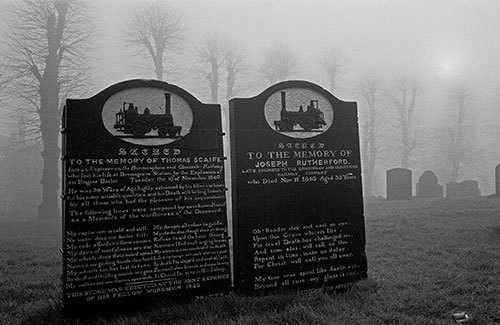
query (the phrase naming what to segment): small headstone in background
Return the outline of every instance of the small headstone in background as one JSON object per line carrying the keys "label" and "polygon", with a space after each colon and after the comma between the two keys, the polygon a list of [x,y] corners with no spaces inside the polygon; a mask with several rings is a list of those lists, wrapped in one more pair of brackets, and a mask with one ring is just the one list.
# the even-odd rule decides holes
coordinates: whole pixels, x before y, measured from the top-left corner
{"label": "small headstone in background", "polygon": [[476,197],[481,195],[478,182],[473,180],[467,180],[460,183],[455,182],[451,182],[446,184],[446,197]]}
{"label": "small headstone in background", "polygon": [[422,175],[419,179],[419,181],[416,186],[416,193],[417,197],[443,197],[443,187],[438,184],[438,179],[433,171],[427,170]]}
{"label": "small headstone in background", "polygon": [[408,200],[412,198],[412,174],[411,170],[403,168],[394,168],[386,171],[387,187],[387,200]]}

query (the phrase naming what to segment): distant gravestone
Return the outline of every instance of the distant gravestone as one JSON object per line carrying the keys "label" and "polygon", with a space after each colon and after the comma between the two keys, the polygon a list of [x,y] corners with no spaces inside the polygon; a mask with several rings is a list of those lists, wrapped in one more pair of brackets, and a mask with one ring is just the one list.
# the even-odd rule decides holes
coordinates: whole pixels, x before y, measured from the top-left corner
{"label": "distant gravestone", "polygon": [[425,171],[419,179],[419,181],[416,186],[416,193],[417,197],[443,197],[443,187],[438,184],[438,180],[435,174],[431,171]]}
{"label": "distant gravestone", "polygon": [[458,197],[462,196],[461,191],[461,187],[459,183],[457,182],[450,182],[446,184],[446,196],[449,197]]}
{"label": "distant gravestone", "polygon": [[412,198],[412,174],[411,170],[403,168],[395,168],[389,170],[386,172],[387,188],[387,200],[408,200]]}
{"label": "distant gravestone", "polygon": [[181,88],[160,81],[132,80],[111,86],[92,98],[81,100],[67,100],[63,121],[63,303],[66,308],[100,307],[136,297],[141,298],[161,294],[174,298],[200,296],[229,291],[231,285],[228,234],[227,229],[220,106],[203,104]]}
{"label": "distant gravestone", "polygon": [[356,103],[342,102],[321,87],[304,81],[288,81],[272,86],[256,97],[245,99],[234,99],[230,101],[233,196],[234,275],[236,292],[261,293],[290,288],[300,289],[316,287],[340,288],[367,276],[358,128]]}
{"label": "distant gravestone", "polygon": [[499,197],[500,197],[500,164],[498,164],[495,169],[495,180],[496,196]]}
{"label": "distant gravestone", "polygon": [[476,197],[481,195],[481,191],[480,191],[478,182],[473,180],[467,180],[460,183],[455,182],[451,182],[446,185],[446,197]]}

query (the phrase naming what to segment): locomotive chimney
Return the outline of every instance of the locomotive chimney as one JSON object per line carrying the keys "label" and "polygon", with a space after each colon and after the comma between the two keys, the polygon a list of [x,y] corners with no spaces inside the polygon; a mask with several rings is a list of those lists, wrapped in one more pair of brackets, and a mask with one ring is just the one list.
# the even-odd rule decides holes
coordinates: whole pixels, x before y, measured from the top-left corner
{"label": "locomotive chimney", "polygon": [[281,93],[281,101],[282,111],[286,111],[286,93],[287,92],[283,91]]}
{"label": "locomotive chimney", "polygon": [[169,93],[165,93],[165,115],[171,115],[171,94]]}

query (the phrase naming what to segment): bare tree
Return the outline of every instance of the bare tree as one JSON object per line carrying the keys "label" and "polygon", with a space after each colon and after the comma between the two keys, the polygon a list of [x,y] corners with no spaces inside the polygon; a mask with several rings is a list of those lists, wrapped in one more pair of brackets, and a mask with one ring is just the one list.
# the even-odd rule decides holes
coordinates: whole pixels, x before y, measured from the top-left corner
{"label": "bare tree", "polygon": [[265,80],[271,84],[287,79],[297,71],[299,64],[299,58],[293,48],[281,43],[276,43],[264,52],[260,66],[259,72],[265,79]]}
{"label": "bare tree", "polygon": [[381,95],[382,89],[382,82],[379,76],[375,74],[366,73],[356,82],[362,99],[362,106],[360,110],[361,116],[361,143],[362,165],[364,172],[364,188],[365,196],[373,196],[373,181],[376,163],[378,158],[379,148],[377,141],[377,130],[380,124],[378,118],[380,114]]}
{"label": "bare tree", "polygon": [[146,57],[151,58],[157,79],[163,80],[165,74],[168,70],[166,67],[167,61],[179,50],[185,30],[183,17],[172,7],[168,5],[166,1],[156,0],[143,0],[130,15],[128,19],[125,31],[126,35],[126,40],[129,45],[140,53],[146,53]]}
{"label": "bare tree", "polygon": [[417,102],[421,93],[422,89],[420,81],[417,77],[406,74],[400,74],[395,81],[395,89],[393,99],[393,103],[394,107],[398,113],[398,127],[401,132],[400,146],[399,149],[401,156],[401,167],[408,168],[409,158],[416,147],[417,143],[417,135],[414,127],[415,121],[415,113]]}
{"label": "bare tree", "polygon": [[321,52],[319,59],[319,66],[323,74],[327,75],[329,86],[329,90],[333,93],[337,89],[337,85],[340,78],[345,74],[346,70],[347,60],[345,56],[341,50],[337,48],[331,48]]}
{"label": "bare tree", "polygon": [[223,38],[217,32],[211,32],[203,35],[200,42],[196,45],[194,50],[196,63],[196,68],[202,75],[202,80],[207,82],[210,93],[211,102],[215,103],[219,102],[220,94],[220,88],[225,76],[226,99],[228,100],[233,97],[237,83],[248,69],[247,64],[247,59],[244,52],[238,46],[235,42],[227,38]]}
{"label": "bare tree", "polygon": [[233,41],[229,40],[225,40],[223,44],[223,58],[226,71],[226,100],[228,101],[233,97],[236,90],[238,80],[240,80],[243,74],[247,73],[248,67],[248,61],[244,51]]}
{"label": "bare tree", "polygon": [[13,25],[7,40],[9,51],[7,55],[8,68],[13,81],[11,85],[20,98],[16,105],[21,108],[33,108],[36,118],[29,114],[20,116],[20,123],[34,125],[43,145],[42,156],[43,161],[42,180],[42,201],[38,209],[39,218],[55,218],[59,216],[58,201],[59,178],[57,170],[60,151],[58,145],[61,105],[61,95],[79,92],[85,84],[87,73],[86,55],[89,51],[89,42],[92,29],[87,3],[77,0],[23,0],[16,3],[12,9]]}
{"label": "bare tree", "polygon": [[208,82],[210,93],[211,102],[216,104],[219,100],[219,90],[220,68],[223,62],[222,41],[218,33],[212,32],[213,33],[208,33],[203,36],[201,42],[195,47],[195,52],[200,65],[204,79]]}
{"label": "bare tree", "polygon": [[447,129],[450,138],[448,147],[449,151],[447,160],[448,166],[448,180],[451,182],[455,182],[458,180],[458,176],[462,162],[466,154],[465,129],[466,123],[468,116],[468,111],[472,103],[473,97],[472,91],[470,89],[465,83],[457,83],[450,89],[449,96],[452,106],[455,110],[454,118],[451,122],[451,124]]}

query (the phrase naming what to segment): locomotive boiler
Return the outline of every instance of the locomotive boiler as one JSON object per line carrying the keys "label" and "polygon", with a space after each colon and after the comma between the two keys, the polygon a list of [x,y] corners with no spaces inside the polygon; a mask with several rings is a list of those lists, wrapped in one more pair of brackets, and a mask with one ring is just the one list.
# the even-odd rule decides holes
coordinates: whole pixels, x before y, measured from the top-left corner
{"label": "locomotive boiler", "polygon": [[274,123],[276,130],[283,131],[294,131],[294,126],[299,125],[302,130],[296,130],[298,131],[307,132],[315,130],[319,130],[326,125],[323,112],[319,109],[318,100],[311,100],[304,111],[303,105],[299,107],[298,111],[288,111],[286,107],[286,92],[282,91],[281,94],[281,103],[280,120],[275,121]]}
{"label": "locomotive boiler", "polygon": [[165,114],[151,114],[149,108],[145,108],[141,115],[138,111],[138,107],[130,102],[123,102],[123,106],[117,114],[116,112],[116,121],[114,128],[118,131],[127,134],[131,134],[137,137],[144,137],[145,135],[153,130],[157,130],[158,136],[163,138],[168,137],[172,138],[179,137],[182,127],[174,125],[173,118],[171,111],[171,93],[165,93]]}

